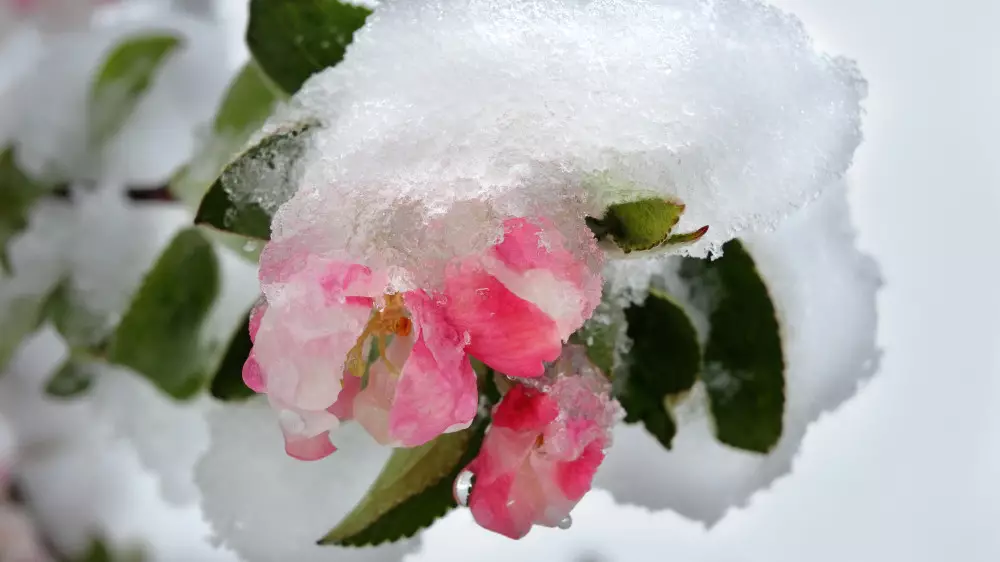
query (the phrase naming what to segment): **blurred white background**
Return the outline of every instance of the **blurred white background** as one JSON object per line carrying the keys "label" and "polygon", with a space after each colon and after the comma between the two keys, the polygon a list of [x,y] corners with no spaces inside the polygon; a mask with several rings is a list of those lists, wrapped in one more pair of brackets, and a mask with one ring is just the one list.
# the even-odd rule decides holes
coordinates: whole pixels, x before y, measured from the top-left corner
{"label": "blurred white background", "polygon": [[[424,534],[407,561],[416,562],[459,560],[643,561],[779,562],[1000,561],[1000,345],[1000,267],[996,266],[995,226],[1000,212],[1000,160],[994,135],[1000,128],[1000,3],[995,0],[955,0],[947,3],[922,0],[777,0],[773,3],[800,16],[822,49],[856,59],[869,82],[865,137],[849,177],[851,205],[862,249],[877,258],[886,284],[879,295],[879,343],[884,352],[879,373],[849,402],[811,427],[791,473],[755,495],[747,507],[731,511],[711,530],[670,513],[617,505],[609,493],[596,489],[574,511],[574,527],[568,531],[538,529],[518,543],[477,530],[467,512],[454,512]],[[235,560],[233,553],[212,550],[196,507],[159,509],[156,484],[150,476],[120,478],[115,475],[138,471],[133,454],[107,449],[103,465],[89,466],[119,487],[99,517],[117,537],[146,538],[160,560]],[[224,0],[232,43],[239,44],[245,0]],[[72,495],[79,484],[51,467],[32,476]],[[89,507],[83,505],[49,507],[69,518]],[[329,560],[341,560],[339,552],[330,551]]]}

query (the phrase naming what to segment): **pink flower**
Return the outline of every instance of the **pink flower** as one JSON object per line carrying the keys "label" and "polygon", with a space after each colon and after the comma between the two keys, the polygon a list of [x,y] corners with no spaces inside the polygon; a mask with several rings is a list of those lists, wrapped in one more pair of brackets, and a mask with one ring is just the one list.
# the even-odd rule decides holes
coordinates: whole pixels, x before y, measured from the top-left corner
{"label": "pink flower", "polygon": [[469,334],[468,353],[500,372],[512,377],[537,377],[542,375],[545,363],[559,358],[563,342],[588,319],[601,299],[602,281],[601,274],[602,256],[593,237],[582,221],[572,240],[568,240],[546,219],[510,219],[504,222],[504,239],[482,255],[456,262],[445,280],[446,311],[448,319],[456,328]]}
{"label": "pink flower", "polygon": [[610,396],[610,384],[586,358],[585,351],[580,346],[567,346],[561,359],[546,372],[546,380],[537,386],[517,383],[503,398],[493,412],[493,418],[479,454],[467,468],[476,477],[468,503],[477,524],[514,539],[524,537],[535,524],[557,527],[591,487],[593,477],[604,456],[604,449],[610,445],[610,429],[618,417],[618,405]]}
{"label": "pink flower", "polygon": [[389,292],[388,276],[357,264],[348,264],[288,250],[289,244],[269,244],[261,258],[261,278],[266,300],[254,310],[249,327],[254,346],[243,369],[244,380],[250,388],[265,394],[278,413],[288,455],[304,460],[322,459],[336,450],[328,437],[342,419],[355,418],[381,443],[413,447],[424,443],[444,432],[467,427],[475,415],[478,401],[475,375],[463,349],[464,343],[458,332],[444,321],[440,306],[421,291]]}

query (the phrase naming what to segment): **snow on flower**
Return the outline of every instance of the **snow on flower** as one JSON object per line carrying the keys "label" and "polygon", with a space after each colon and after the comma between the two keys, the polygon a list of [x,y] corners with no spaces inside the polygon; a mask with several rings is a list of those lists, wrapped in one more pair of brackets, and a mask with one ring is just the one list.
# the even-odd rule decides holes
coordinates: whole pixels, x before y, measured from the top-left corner
{"label": "snow on flower", "polygon": [[568,251],[563,237],[546,219],[511,219],[504,223],[504,238],[481,255],[453,262],[443,290],[436,291],[404,286],[411,276],[398,268],[350,264],[310,252],[295,243],[271,242],[262,253],[260,275],[264,299],[251,316],[250,331],[254,346],[244,368],[244,380],[251,389],[265,394],[278,412],[289,455],[306,460],[319,459],[335,451],[328,434],[343,420],[354,418],[380,443],[408,447],[421,445],[443,433],[467,427],[477,412],[478,392],[469,353],[500,371],[530,378],[542,375],[545,362],[557,359],[563,343],[591,313],[601,297],[600,256],[595,244],[583,258]]}
{"label": "snow on flower", "polygon": [[525,536],[535,524],[553,527],[563,525],[570,512],[590,488],[595,473],[604,458],[604,449],[610,445],[610,430],[618,418],[618,404],[611,399],[609,381],[588,361],[584,347],[567,346],[560,360],[551,366],[541,384],[518,383],[507,392],[493,413],[493,419],[479,454],[467,468],[475,477],[468,503],[476,522],[486,528],[515,539]]}
{"label": "snow on flower", "polygon": [[[701,241],[671,250],[702,257],[740,233],[771,228],[786,215],[809,201],[846,170],[860,141],[860,104],[866,85],[852,62],[817,53],[799,21],[755,0],[618,0],[526,2],[522,0],[419,0],[382,3],[356,35],[342,63],[313,76],[255,139],[311,123],[302,159],[281,193],[295,193],[275,214],[271,240],[295,239],[356,258],[361,264],[380,259],[406,269],[421,287],[440,287],[454,258],[481,254],[501,236],[507,219],[544,215],[562,233],[571,233],[586,216],[601,218],[610,203],[657,196],[685,205],[676,233],[710,227]],[[263,165],[232,185],[259,185],[259,190],[232,194],[271,210],[282,202]],[[567,235],[568,250],[583,251],[590,239]]]}

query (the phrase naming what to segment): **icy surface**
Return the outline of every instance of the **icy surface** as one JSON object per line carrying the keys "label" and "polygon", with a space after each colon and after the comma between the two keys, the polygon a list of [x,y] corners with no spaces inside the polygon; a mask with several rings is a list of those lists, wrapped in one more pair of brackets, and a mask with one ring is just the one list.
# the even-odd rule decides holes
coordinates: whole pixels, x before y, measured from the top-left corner
{"label": "icy surface", "polygon": [[[277,214],[273,226],[275,240],[299,235],[316,252],[345,254],[364,263],[383,260],[417,271],[432,285],[445,259],[484,248],[499,235],[498,223],[508,216],[546,215],[562,226],[604,213],[605,204],[646,194],[681,199],[688,207],[677,228],[684,232],[709,224],[709,235],[684,251],[701,256],[739,231],[772,227],[787,213],[811,199],[847,168],[860,138],[859,103],[867,88],[852,62],[817,54],[797,19],[750,0],[577,1],[441,0],[385,3],[357,35],[342,63],[310,79],[291,105],[273,119],[264,133],[312,120],[323,124],[310,135],[297,195]],[[264,181],[254,196],[266,207],[275,203],[272,183]]]}
{"label": "icy surface", "polygon": [[[615,432],[615,448],[598,473],[595,485],[609,489],[619,501],[639,504],[655,509],[670,508],[687,516],[714,524],[728,508],[744,504],[750,495],[789,470],[807,426],[825,412],[833,410],[853,395],[859,383],[869,378],[876,369],[880,354],[875,343],[876,316],[875,295],[882,282],[874,262],[855,248],[853,229],[849,221],[844,184],[831,186],[819,201],[772,233],[749,236],[744,239],[771,294],[781,326],[786,366],[786,406],[783,435],[774,451],[766,456],[739,451],[716,442],[709,420],[703,390],[699,385],[677,406],[678,432],[669,453],[640,425],[620,425]],[[660,261],[660,266],[666,273],[665,279],[654,276],[652,283],[669,282],[675,268]],[[636,263],[635,269],[656,269],[657,263]]]}
{"label": "icy surface", "polygon": [[302,462],[285,455],[280,431],[265,400],[255,399],[247,403],[221,406],[208,415],[212,445],[196,466],[196,480],[202,492],[202,511],[214,530],[215,541],[235,551],[248,562],[280,560],[313,561],[326,560],[353,561],[396,560],[410,548],[410,540],[379,547],[355,548],[320,547],[315,544],[353,508],[376,477],[391,453],[391,449],[379,446],[356,424],[346,424],[338,430],[338,452],[320,461]]}

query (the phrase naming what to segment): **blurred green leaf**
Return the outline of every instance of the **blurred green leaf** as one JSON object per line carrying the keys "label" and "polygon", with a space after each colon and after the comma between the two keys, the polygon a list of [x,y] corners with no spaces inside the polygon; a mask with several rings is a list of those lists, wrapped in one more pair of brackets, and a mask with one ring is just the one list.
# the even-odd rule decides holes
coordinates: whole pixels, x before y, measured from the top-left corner
{"label": "blurred green leaf", "polygon": [[629,423],[642,422],[646,428],[666,448],[670,448],[677,429],[669,408],[670,399],[689,390],[694,385],[701,366],[701,352],[696,330],[682,307],[666,294],[653,288],[642,305],[633,305],[624,310],[628,325],[627,333],[633,343],[629,355],[629,368],[623,384],[618,385],[619,399],[626,412],[625,421]]}
{"label": "blurred green leaf", "polygon": [[33,204],[41,197],[52,190],[52,185],[32,179],[17,164],[13,147],[8,147],[0,153],[0,269],[8,275],[13,272],[7,253],[7,246],[12,239],[27,228],[30,210]]}
{"label": "blurred green leaf", "polygon": [[303,123],[289,129],[267,137],[231,162],[211,187],[203,199],[196,215],[195,222],[213,227],[220,230],[262,240],[270,239],[271,213],[260,204],[259,193],[266,193],[270,202],[269,209],[275,209],[296,191],[299,164],[306,151],[306,135],[315,125],[311,123]]}
{"label": "blurred green leaf", "polygon": [[165,61],[181,44],[180,38],[172,35],[158,33],[131,37],[120,43],[107,57],[92,83],[88,105],[90,138],[95,145],[100,145],[115,136],[130,117],[153,80],[155,73]]}
{"label": "blurred green leaf", "polygon": [[359,504],[333,529],[318,543],[323,545],[354,546],[374,545],[410,537],[456,506],[452,491],[453,483],[459,474],[478,453],[488,422],[480,418],[468,429],[458,432],[445,434],[422,446],[409,449],[396,449],[378,477]]}
{"label": "blurred green leaf", "polygon": [[356,31],[362,27],[371,10],[361,6],[335,0],[250,0],[250,14],[246,37],[248,47],[256,60],[271,79],[289,94],[294,94],[311,75],[340,62]]}
{"label": "blurred green leaf", "polygon": [[718,440],[744,450],[766,453],[774,447],[782,435],[784,406],[784,362],[780,329],[772,301],[750,255],[739,241],[734,240],[724,245],[724,256],[715,260],[684,259],[680,274],[694,286],[704,288],[710,297],[710,329],[704,355],[704,365],[701,375],[708,392]]}
{"label": "blurred green leaf", "polygon": [[69,357],[50,378],[45,386],[45,391],[48,395],[61,398],[69,398],[77,396],[89,390],[96,376],[93,363],[85,359],[77,357]]}
{"label": "blurred green leaf", "polygon": [[202,327],[219,292],[219,264],[211,244],[199,229],[192,228],[179,232],[147,275],[113,336],[108,355],[110,361],[133,369],[147,377],[167,394],[179,399],[192,398],[208,381],[207,364],[211,361],[212,353],[201,341]]}

